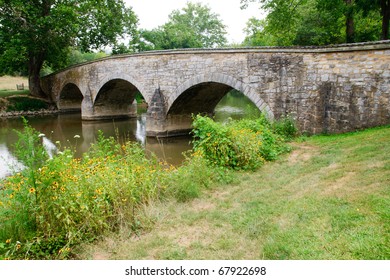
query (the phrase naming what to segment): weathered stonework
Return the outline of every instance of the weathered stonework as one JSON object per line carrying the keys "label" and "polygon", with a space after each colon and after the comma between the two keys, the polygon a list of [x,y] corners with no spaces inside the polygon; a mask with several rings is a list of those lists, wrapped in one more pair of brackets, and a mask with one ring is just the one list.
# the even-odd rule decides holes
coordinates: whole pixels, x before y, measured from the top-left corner
{"label": "weathered stonework", "polygon": [[279,118],[286,115],[290,115],[295,118],[300,129],[309,133],[334,133],[343,132],[390,123],[390,41],[344,45],[318,48],[268,48],[200,50],[196,49],[149,52],[130,55],[115,56],[75,66],[43,78],[42,85],[45,91],[50,94],[61,111],[81,109],[83,119],[88,120],[117,117],[128,117],[134,115],[134,98],[137,91],[141,92],[149,106],[147,117],[147,134],[151,136],[179,134],[190,129],[191,113],[201,113],[212,114],[216,104],[232,88],[239,90],[256,104],[258,108],[272,118]]}

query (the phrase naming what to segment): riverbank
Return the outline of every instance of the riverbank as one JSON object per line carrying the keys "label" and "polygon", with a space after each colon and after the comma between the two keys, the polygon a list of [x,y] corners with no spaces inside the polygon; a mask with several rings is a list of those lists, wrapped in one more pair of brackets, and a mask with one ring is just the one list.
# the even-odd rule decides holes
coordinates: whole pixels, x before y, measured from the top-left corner
{"label": "riverbank", "polygon": [[23,93],[17,93],[4,97],[0,97],[0,118],[5,118],[27,116],[33,116],[42,115],[55,114],[59,112],[55,105],[51,104],[44,100],[37,98],[29,96]]}
{"label": "riverbank", "polygon": [[318,136],[302,139],[293,143],[293,151],[274,162],[269,162],[256,172],[237,172],[233,183],[221,185],[204,191],[199,198],[181,204],[173,200],[156,202],[144,207],[144,212],[151,224],[149,228],[129,237],[126,231],[108,235],[93,244],[85,244],[74,249],[75,258],[80,259],[255,259],[310,259],[323,260],[350,259],[354,260],[390,259],[390,211],[390,126],[351,133],[327,136]]}
{"label": "riverbank", "polygon": [[40,109],[42,110],[34,111],[14,111],[10,112],[0,111],[0,118],[10,118],[14,117],[31,116],[37,116],[50,115],[57,114],[60,112],[56,109]]}
{"label": "riverbank", "polygon": [[28,86],[28,80],[26,77],[14,76],[16,77],[8,76],[2,76],[0,79],[0,118],[5,118],[27,116],[33,116],[54,114],[58,113],[58,111],[55,106],[56,105],[51,104],[44,100],[30,96]]}

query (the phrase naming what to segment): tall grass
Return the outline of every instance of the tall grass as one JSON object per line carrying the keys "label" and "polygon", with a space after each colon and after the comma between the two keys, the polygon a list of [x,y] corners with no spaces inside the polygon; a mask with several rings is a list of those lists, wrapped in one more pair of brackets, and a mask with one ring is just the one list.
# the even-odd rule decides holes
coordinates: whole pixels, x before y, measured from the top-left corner
{"label": "tall grass", "polygon": [[40,142],[38,133],[26,125],[15,148],[17,152],[18,159],[22,161],[26,167],[23,171],[3,181],[0,193],[0,257],[5,258],[64,258],[71,253],[70,247],[80,242],[93,240],[108,231],[114,231],[119,228],[128,226],[130,231],[139,226],[137,222],[138,208],[153,199],[157,199],[164,189],[164,176],[158,176],[164,172],[163,167],[155,158],[146,158],[144,151],[140,145],[130,142],[122,146],[118,145],[113,138],[105,138],[100,134],[99,140],[82,159],[75,159],[71,150],[62,151],[52,158],[48,158]]}

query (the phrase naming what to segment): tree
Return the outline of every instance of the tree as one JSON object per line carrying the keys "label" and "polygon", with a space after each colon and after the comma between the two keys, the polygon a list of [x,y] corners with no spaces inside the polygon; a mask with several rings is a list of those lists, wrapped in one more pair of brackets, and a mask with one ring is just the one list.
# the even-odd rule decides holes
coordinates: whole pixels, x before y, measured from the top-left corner
{"label": "tree", "polygon": [[146,48],[146,50],[153,49],[166,49],[189,48],[211,48],[224,46],[227,43],[225,26],[219,18],[217,14],[212,13],[208,6],[204,6],[199,3],[195,3],[188,2],[186,7],[181,10],[174,10],[169,16],[169,21],[164,25],[149,31],[147,30],[142,30],[141,35],[142,47]]}
{"label": "tree", "polygon": [[275,37],[270,34],[270,33],[266,31],[267,27],[267,21],[265,20],[260,20],[253,17],[247,21],[246,26],[244,30],[246,36],[243,43],[244,46],[266,46],[275,45]]}
{"label": "tree", "polygon": [[389,33],[388,27],[389,19],[389,4],[390,0],[241,0],[243,9],[251,2],[258,2],[268,13],[264,21],[262,34],[275,39],[271,40],[278,45],[321,45],[335,43],[352,42],[370,40],[376,40],[379,38],[376,34],[378,29],[378,14],[375,12],[381,10],[382,18],[382,38],[386,38],[385,35]]}
{"label": "tree", "polygon": [[44,63],[50,64],[53,68],[57,68],[64,64],[71,46],[77,46],[83,51],[88,51],[110,45],[114,45],[122,34],[131,34],[136,28],[138,19],[130,8],[125,7],[123,1],[111,0],[29,0],[0,0],[0,66],[12,69],[14,63],[27,69],[29,80],[30,93],[35,96],[47,98],[40,87],[40,72]]}
{"label": "tree", "polygon": [[382,20],[381,29],[382,27],[381,35],[381,39],[384,40],[388,40],[389,38],[389,32],[390,10],[390,0],[356,0],[356,3],[358,7],[362,10],[365,15],[368,15],[371,11],[375,11],[380,10],[381,18],[382,16]]}
{"label": "tree", "polygon": [[301,7],[301,20],[297,23],[297,27],[294,40],[293,41],[293,45],[325,45],[345,42],[345,36],[341,31],[344,24],[342,19],[343,17],[343,9],[340,8],[340,4],[344,4],[337,0],[336,1],[328,0],[327,3],[333,9],[324,9],[317,0],[307,1],[307,4]]}
{"label": "tree", "polygon": [[389,29],[390,15],[390,0],[380,0],[381,11],[382,17],[382,34],[381,39],[384,40],[388,40],[389,38]]}
{"label": "tree", "polygon": [[269,35],[273,37],[274,44],[284,46],[292,45],[296,35],[297,29],[299,26],[299,24],[302,20],[302,8],[306,5],[309,0],[241,0],[242,8],[246,8],[249,2],[258,2],[261,4],[261,8],[268,12],[267,16],[265,20],[264,29],[264,33]]}

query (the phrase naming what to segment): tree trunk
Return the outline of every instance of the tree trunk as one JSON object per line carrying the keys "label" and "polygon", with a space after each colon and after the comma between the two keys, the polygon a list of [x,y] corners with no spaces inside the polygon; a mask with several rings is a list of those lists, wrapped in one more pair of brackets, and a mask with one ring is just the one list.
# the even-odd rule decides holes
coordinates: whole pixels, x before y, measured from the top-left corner
{"label": "tree trunk", "polygon": [[381,0],[381,5],[382,23],[382,32],[381,39],[384,40],[388,40],[389,38],[389,29],[390,11],[390,0]]}
{"label": "tree trunk", "polygon": [[346,42],[349,43],[353,43],[355,40],[354,35],[355,37],[354,18],[354,10],[353,6],[354,4],[354,0],[345,0],[346,6]]}
{"label": "tree trunk", "polygon": [[40,59],[39,56],[31,55],[29,61],[29,70],[28,68],[29,74],[29,86],[30,94],[33,96],[42,98],[47,99],[48,97],[43,91],[41,87],[40,80],[40,71],[43,65],[43,59]]}

